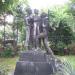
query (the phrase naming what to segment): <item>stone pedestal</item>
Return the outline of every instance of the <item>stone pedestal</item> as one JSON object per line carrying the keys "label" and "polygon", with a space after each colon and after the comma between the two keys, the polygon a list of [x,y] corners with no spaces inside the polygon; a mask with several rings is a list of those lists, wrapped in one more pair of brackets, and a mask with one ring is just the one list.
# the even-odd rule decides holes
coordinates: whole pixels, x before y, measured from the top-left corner
{"label": "stone pedestal", "polygon": [[53,74],[53,73],[55,70],[55,64],[54,59],[53,61],[50,57],[49,59],[47,55],[45,52],[35,51],[26,51],[22,53],[21,53],[19,61],[17,62],[15,70],[14,75],[49,75]]}

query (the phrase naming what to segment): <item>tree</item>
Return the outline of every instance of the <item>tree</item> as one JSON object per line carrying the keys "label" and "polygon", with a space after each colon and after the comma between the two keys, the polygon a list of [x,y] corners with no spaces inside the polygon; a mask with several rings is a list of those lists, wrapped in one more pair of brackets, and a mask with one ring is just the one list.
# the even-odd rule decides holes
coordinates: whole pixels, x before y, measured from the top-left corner
{"label": "tree", "polygon": [[56,48],[63,48],[69,44],[73,43],[71,42],[75,40],[72,39],[74,38],[73,31],[73,24],[75,24],[75,22],[73,22],[73,17],[70,13],[69,15],[68,9],[68,5],[65,6],[61,7],[55,7],[49,11],[49,17],[50,27],[49,25],[50,29],[49,27],[50,32],[48,33],[49,35],[49,39],[51,43],[51,45],[55,47]]}
{"label": "tree", "polygon": [[12,10],[13,6],[15,6],[15,4],[19,1],[17,0],[0,0],[0,13],[5,12],[9,10]]}
{"label": "tree", "polygon": [[0,13],[5,12],[12,11],[13,13],[13,11],[18,4],[22,3],[27,5],[28,1],[26,0],[0,0]]}

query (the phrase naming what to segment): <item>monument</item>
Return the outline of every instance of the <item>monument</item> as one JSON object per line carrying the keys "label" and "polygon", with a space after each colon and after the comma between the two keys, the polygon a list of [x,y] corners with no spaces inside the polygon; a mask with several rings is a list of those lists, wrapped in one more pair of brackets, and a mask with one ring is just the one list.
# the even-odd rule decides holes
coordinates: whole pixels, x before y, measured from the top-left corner
{"label": "monument", "polygon": [[[42,13],[41,15],[38,14],[38,10],[36,9],[35,8],[33,15],[31,10],[30,8],[26,9],[27,15],[24,16],[24,18],[26,25],[26,49],[29,49],[24,52],[21,52],[19,60],[16,65],[15,72],[14,70],[14,75],[52,75],[56,73],[58,71],[60,71],[60,67],[62,67],[61,64],[62,64],[60,60],[55,57],[51,49],[48,45],[48,38],[47,31],[47,27],[49,23],[48,22],[48,15],[46,13]],[[43,44],[43,49],[42,46],[42,42]],[[63,75],[62,73],[61,75]]]}

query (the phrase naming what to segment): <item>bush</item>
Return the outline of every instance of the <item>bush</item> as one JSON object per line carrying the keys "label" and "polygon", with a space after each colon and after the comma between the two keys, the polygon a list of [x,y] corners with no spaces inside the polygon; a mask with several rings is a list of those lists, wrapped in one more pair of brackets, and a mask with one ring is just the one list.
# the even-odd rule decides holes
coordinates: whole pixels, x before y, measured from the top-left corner
{"label": "bush", "polygon": [[68,45],[69,53],[70,54],[74,54],[75,56],[75,43],[70,44]]}
{"label": "bush", "polygon": [[2,52],[0,54],[1,57],[10,57],[14,55],[14,53],[12,49],[10,48],[4,48],[6,49]]}
{"label": "bush", "polygon": [[53,44],[52,43],[51,48],[54,52],[54,54],[59,55],[64,55],[64,48],[67,46],[61,41],[60,40],[57,44]]}

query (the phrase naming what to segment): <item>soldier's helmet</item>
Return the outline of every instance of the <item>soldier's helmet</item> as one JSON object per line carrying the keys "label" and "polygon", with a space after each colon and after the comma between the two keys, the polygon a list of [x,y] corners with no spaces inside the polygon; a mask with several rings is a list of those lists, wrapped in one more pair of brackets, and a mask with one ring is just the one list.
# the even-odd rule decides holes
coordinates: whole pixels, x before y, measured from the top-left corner
{"label": "soldier's helmet", "polygon": [[29,7],[27,8],[26,9],[27,14],[32,14],[32,9]]}
{"label": "soldier's helmet", "polygon": [[34,9],[34,14],[38,14],[39,12],[39,10],[38,9]]}

